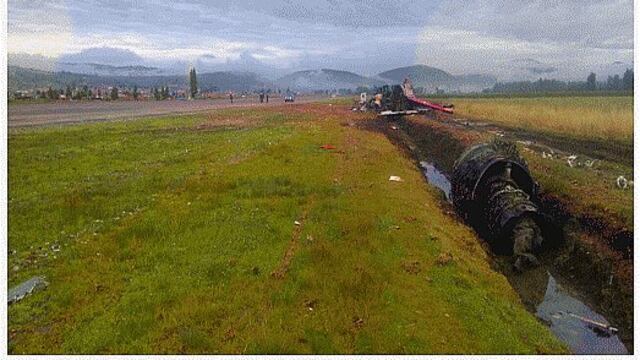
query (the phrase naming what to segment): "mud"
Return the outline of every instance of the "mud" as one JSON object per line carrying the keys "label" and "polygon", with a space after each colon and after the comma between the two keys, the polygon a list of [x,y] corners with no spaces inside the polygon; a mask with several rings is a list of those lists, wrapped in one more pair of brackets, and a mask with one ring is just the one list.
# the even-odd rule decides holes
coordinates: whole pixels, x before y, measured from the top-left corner
{"label": "mud", "polygon": [[[583,220],[576,217],[551,194],[543,194],[540,204],[543,211],[552,217],[561,227],[566,240],[560,248],[544,253],[540,258],[541,265],[521,274],[514,271],[512,259],[491,254],[495,269],[505,274],[527,308],[551,328],[552,332],[575,353],[612,354],[633,353],[633,298],[632,275],[627,273],[632,267],[616,267],[617,261],[623,259],[624,255],[601,248],[610,242],[583,230]],[[456,158],[469,146],[484,139],[478,132],[452,132],[446,122],[435,121],[422,117],[412,116],[405,119],[379,120],[368,122],[363,126],[369,130],[382,132],[407,155],[415,160],[425,176],[426,181],[444,192],[443,200],[450,201],[450,189],[449,176]],[[599,327],[579,319],[589,319],[615,327],[619,331],[614,334]],[[484,129],[492,126],[483,124]],[[463,127],[468,125],[456,124]],[[628,241],[624,238],[620,242]]]}
{"label": "mud", "polygon": [[289,269],[291,262],[296,251],[299,246],[304,220],[306,220],[307,214],[307,208],[306,208],[301,217],[300,221],[296,220],[293,225],[293,230],[291,240],[287,249],[281,261],[276,269],[271,272],[271,276],[276,279],[283,279],[286,275]]}

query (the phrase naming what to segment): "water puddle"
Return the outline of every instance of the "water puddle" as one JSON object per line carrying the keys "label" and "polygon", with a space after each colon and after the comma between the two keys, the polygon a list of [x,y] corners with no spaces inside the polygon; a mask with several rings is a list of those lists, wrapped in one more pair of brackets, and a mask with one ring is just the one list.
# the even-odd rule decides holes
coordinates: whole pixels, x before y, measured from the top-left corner
{"label": "water puddle", "polygon": [[[561,341],[566,344],[573,354],[628,354],[628,350],[617,334],[617,329],[609,323],[605,317],[595,311],[575,296],[578,292],[560,282],[550,274],[546,266],[542,266],[532,269],[525,274],[516,274],[508,270],[505,273],[523,301],[534,314],[549,326],[553,334]],[[429,184],[435,186],[445,194],[447,201],[451,201],[451,184],[447,176],[432,163],[427,161],[419,161],[422,171]],[[501,259],[510,265],[509,260]]]}
{"label": "water puddle", "polygon": [[628,354],[626,347],[616,334],[617,330],[608,323],[607,319],[573,296],[549,274],[547,286],[544,298],[536,309],[536,316],[548,323],[555,336],[569,346],[573,354]]}
{"label": "water puddle", "polygon": [[429,162],[425,161],[421,161],[420,165],[427,180],[431,184],[435,186],[444,192],[447,201],[451,201],[451,184],[449,180],[444,173],[438,170],[435,165]]}

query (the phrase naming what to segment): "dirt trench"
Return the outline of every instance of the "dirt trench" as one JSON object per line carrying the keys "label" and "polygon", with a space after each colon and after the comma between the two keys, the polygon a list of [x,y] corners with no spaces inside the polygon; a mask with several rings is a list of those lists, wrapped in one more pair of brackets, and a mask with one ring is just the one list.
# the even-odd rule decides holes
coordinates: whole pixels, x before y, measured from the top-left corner
{"label": "dirt trench", "polygon": [[[564,241],[562,247],[541,256],[542,268],[522,275],[515,273],[506,257],[492,255],[494,268],[505,274],[527,308],[535,314],[536,306],[545,295],[546,279],[552,276],[570,284],[576,296],[603,315],[620,330],[618,335],[629,353],[633,353],[633,260],[628,251],[621,251],[614,246],[621,231],[602,219],[586,219],[575,214],[552,193],[545,193],[542,188],[539,199],[542,210],[554,218],[563,231]],[[419,166],[426,159],[446,176],[452,173],[454,162],[466,148],[475,143],[486,141],[486,137],[474,131],[460,131],[459,125],[452,121],[434,120],[424,116],[411,116],[408,117],[380,118],[362,125],[368,130],[384,133],[390,140]],[[443,196],[443,207],[452,208]],[[633,239],[633,234],[629,233],[625,235]],[[486,251],[490,252],[489,246],[485,246]]]}

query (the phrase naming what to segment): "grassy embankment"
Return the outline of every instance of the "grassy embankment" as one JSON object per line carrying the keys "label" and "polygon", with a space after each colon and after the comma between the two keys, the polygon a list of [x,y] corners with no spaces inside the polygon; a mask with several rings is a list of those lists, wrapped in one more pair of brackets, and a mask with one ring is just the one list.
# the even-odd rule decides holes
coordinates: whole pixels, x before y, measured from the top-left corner
{"label": "grassy embankment", "polygon": [[[420,172],[383,135],[340,124],[344,121],[362,121],[365,117],[322,104],[260,110],[222,110],[211,115],[166,118],[11,131],[9,141],[9,249],[9,286],[41,273],[49,280],[51,286],[9,307],[10,353],[553,353],[565,351],[542,324],[526,311],[504,277],[490,269],[486,256],[473,232],[444,213],[438,204],[439,193],[425,185]],[[404,183],[388,182],[389,175],[402,176]],[[337,150],[319,149],[325,142],[335,145]]]}

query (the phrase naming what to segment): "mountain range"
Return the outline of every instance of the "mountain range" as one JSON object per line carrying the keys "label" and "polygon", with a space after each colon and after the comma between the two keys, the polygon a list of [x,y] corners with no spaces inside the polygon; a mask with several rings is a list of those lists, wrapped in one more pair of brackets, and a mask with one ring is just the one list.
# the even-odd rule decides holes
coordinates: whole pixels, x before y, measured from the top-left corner
{"label": "mountain range", "polygon": [[492,86],[496,81],[494,77],[486,75],[453,75],[439,69],[423,65],[417,65],[393,69],[373,76],[364,76],[353,72],[323,68],[289,72],[285,69],[272,66],[258,58],[250,52],[244,52],[232,59],[222,59],[210,54],[204,54],[189,60],[176,59],[170,61],[143,57],[131,50],[107,47],[95,47],[53,58],[37,55],[8,53],[9,68],[9,89],[16,90],[39,87],[75,85],[108,86],[184,86],[186,82],[186,75],[188,67],[193,66],[198,70],[199,86],[205,90],[241,90],[276,87],[302,91],[310,91],[344,89],[353,89],[399,83],[407,76],[411,78],[416,86],[432,92],[436,88],[452,91],[456,90],[475,91]]}
{"label": "mountain range", "polygon": [[428,92],[432,92],[438,89],[449,91],[458,91],[467,92],[480,91],[486,88],[492,87],[497,81],[495,77],[490,75],[480,74],[453,75],[440,69],[424,65],[413,65],[394,69],[380,73],[378,77],[386,82],[397,83],[402,83],[406,77],[410,79],[415,87],[422,87]]}
{"label": "mountain range", "polygon": [[[416,87],[422,87],[431,92],[437,88],[452,91],[478,91],[495,85],[495,78],[485,75],[468,75],[456,76],[439,69],[421,65],[406,67],[389,70],[372,77],[367,77],[347,71],[328,69],[298,71],[283,76],[275,80],[271,80],[249,71],[221,71],[198,73],[198,85],[202,90],[219,91],[238,91],[271,88],[279,88],[300,91],[313,91],[347,89],[353,90],[362,87],[372,88],[386,84],[399,84],[408,76]],[[52,87],[61,88],[87,85],[91,87],[102,86],[133,87],[134,85],[145,88],[166,86],[175,87],[185,87],[187,83],[187,75],[163,74],[159,68],[141,65],[109,65],[94,63],[80,63],[66,62],[61,64],[73,67],[76,71],[50,71],[33,69],[10,65],[8,70],[8,87],[10,91]]]}
{"label": "mountain range", "polygon": [[[86,85],[90,87],[130,87],[137,86],[142,88],[161,87],[167,86],[172,87],[187,87],[187,76],[173,75],[131,75],[127,76],[119,75],[114,76],[106,75],[94,75],[74,73],[63,71],[47,71],[30,69],[14,66],[8,66],[8,88],[10,92],[21,90],[52,87],[56,88],[77,87]],[[213,91],[220,91],[229,90],[240,91],[272,87],[271,83],[255,74],[248,72],[214,72],[210,73],[198,74],[198,85],[202,90]]]}

